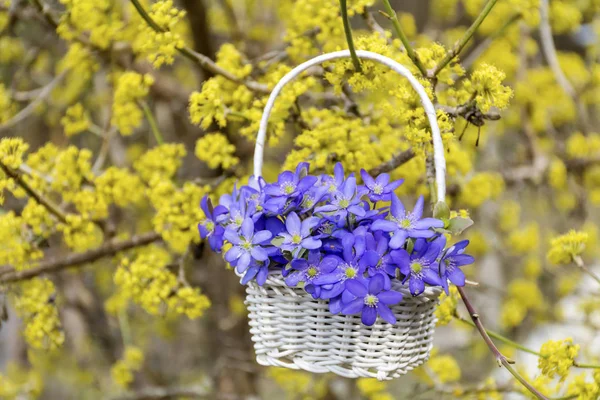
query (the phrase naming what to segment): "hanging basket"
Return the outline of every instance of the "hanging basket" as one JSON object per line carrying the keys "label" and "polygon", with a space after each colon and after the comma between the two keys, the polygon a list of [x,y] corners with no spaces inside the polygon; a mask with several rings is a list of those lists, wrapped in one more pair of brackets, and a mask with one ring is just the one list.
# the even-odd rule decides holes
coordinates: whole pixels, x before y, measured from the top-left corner
{"label": "hanging basket", "polygon": [[[347,378],[369,377],[384,380],[396,378],[421,365],[428,359],[434,334],[437,299],[442,290],[440,287],[426,287],[425,292],[416,297],[412,296],[407,287],[396,280],[392,281],[393,289],[403,294],[403,301],[390,308],[398,321],[393,326],[379,318],[373,326],[362,325],[359,315],[332,315],[326,301],[316,300],[301,288],[286,285],[280,271],[270,271],[266,283],[260,287],[255,281],[248,282],[246,302],[249,312],[250,328],[258,364],[304,370],[315,373],[331,372]],[[358,57],[375,61],[389,67],[394,71],[407,78],[420,97],[432,129],[437,191],[438,200],[443,201],[445,197],[445,167],[444,152],[434,107],[421,85],[407,69],[395,61],[379,54],[366,51],[357,51]],[[264,146],[269,115],[276,98],[286,84],[310,67],[331,60],[350,57],[350,51],[339,51],[318,56],[300,65],[284,76],[271,93],[263,114],[256,144],[254,159],[254,176],[261,176]]]}

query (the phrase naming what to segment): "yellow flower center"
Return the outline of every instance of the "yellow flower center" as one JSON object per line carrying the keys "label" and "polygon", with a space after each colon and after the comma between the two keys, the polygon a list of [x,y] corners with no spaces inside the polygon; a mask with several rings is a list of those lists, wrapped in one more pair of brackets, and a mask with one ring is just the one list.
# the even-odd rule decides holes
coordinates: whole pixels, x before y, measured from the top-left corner
{"label": "yellow flower center", "polygon": [[357,272],[354,268],[350,267],[345,270],[345,274],[346,278],[351,279],[357,276]]}
{"label": "yellow flower center", "polygon": [[300,244],[302,240],[302,239],[301,235],[297,234],[294,234],[292,237],[292,243],[295,244]]}
{"label": "yellow flower center", "polygon": [[378,195],[382,194],[383,192],[383,186],[380,184],[378,183],[374,185],[373,192]]}
{"label": "yellow flower center", "polygon": [[307,271],[307,276],[311,278],[314,278],[318,273],[318,271],[316,267],[315,266],[311,266]]}
{"label": "yellow flower center", "polygon": [[372,307],[376,306],[379,301],[379,300],[375,295],[369,294],[364,298],[364,304],[368,306]]}
{"label": "yellow flower center", "polygon": [[347,208],[349,205],[349,200],[345,199],[343,199],[339,201],[339,206],[342,208]]}
{"label": "yellow flower center", "polygon": [[412,263],[411,263],[410,267],[413,272],[419,274],[423,269],[424,268],[422,264],[418,262],[414,262]]}
{"label": "yellow flower center", "polygon": [[293,193],[295,189],[295,185],[291,183],[286,183],[285,185],[284,183],[283,192],[286,194],[291,194]]}
{"label": "yellow flower center", "polygon": [[411,221],[409,219],[405,218],[401,220],[400,221],[399,223],[401,227],[407,229],[411,227]]}

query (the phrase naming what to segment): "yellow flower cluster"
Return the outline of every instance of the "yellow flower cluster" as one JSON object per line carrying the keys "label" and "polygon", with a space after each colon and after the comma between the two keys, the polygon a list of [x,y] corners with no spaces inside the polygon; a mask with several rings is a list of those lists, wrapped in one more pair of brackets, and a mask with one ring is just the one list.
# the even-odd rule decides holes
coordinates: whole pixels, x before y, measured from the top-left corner
{"label": "yellow flower cluster", "polygon": [[386,391],[387,388],[385,383],[376,379],[372,378],[360,378],[356,381],[356,385],[360,392],[366,399],[371,400],[393,400],[394,398],[391,394]]}
{"label": "yellow flower cluster", "polygon": [[63,126],[65,135],[69,137],[76,135],[87,130],[90,125],[90,121],[88,116],[82,104],[77,102],[76,104],[68,108],[65,113],[65,116],[62,117],[60,121],[62,126]]}
{"label": "yellow flower cluster", "polygon": [[583,158],[592,157],[600,152],[600,134],[596,133],[591,133],[586,136],[579,132],[578,132],[571,135],[566,142],[566,153],[571,158]]}
{"label": "yellow flower cluster", "polygon": [[515,279],[508,286],[506,302],[503,304],[501,314],[501,324],[506,328],[511,328],[519,325],[524,319],[529,311],[542,311],[545,307],[543,296],[536,282],[524,279]]}
{"label": "yellow flower cluster", "polygon": [[104,236],[102,230],[89,219],[80,215],[70,214],[66,216],[66,222],[57,224],[57,229],[62,232],[65,243],[68,247],[76,252],[82,252],[99,247],[102,244]]}
{"label": "yellow flower cluster", "polygon": [[149,14],[154,21],[162,30],[162,32],[157,32],[148,25],[145,21],[141,21],[140,32],[139,34],[140,40],[135,42],[136,44],[135,50],[141,55],[147,58],[157,69],[164,64],[172,64],[174,61],[174,56],[177,50],[185,45],[184,41],[180,34],[173,31],[177,24],[182,20],[185,15],[185,11],[174,8],[172,0],[160,0],[152,4]]}
{"label": "yellow flower cluster", "polygon": [[[86,149],[79,149],[74,146],[69,146],[64,151],[57,151],[50,174],[52,181],[50,185],[52,189],[60,193],[65,201],[71,201],[75,195],[80,189],[84,182],[90,182],[94,179],[91,162],[92,154],[90,150]],[[34,166],[28,163],[33,168]]]}
{"label": "yellow flower cluster", "polygon": [[577,375],[569,384],[567,394],[567,396],[571,396],[577,400],[597,400],[600,396],[600,370],[596,370],[593,375],[591,380],[584,374]]}
{"label": "yellow flower cluster", "polygon": [[34,369],[26,370],[16,364],[9,363],[7,367],[5,375],[0,374],[0,398],[7,400],[34,399],[39,397],[44,387],[44,383],[41,374]]}
{"label": "yellow flower cluster", "polygon": [[501,230],[506,233],[516,230],[518,228],[520,220],[521,208],[520,204],[516,201],[512,200],[506,200],[502,202],[502,203],[498,212],[498,223]]}
{"label": "yellow flower cluster", "polygon": [[111,375],[114,382],[119,386],[126,389],[134,380],[134,373],[140,370],[144,361],[144,356],[143,352],[140,348],[133,346],[127,346],[124,351],[123,359],[117,361],[111,368]]}
{"label": "yellow flower cluster", "polygon": [[152,76],[148,74],[141,75],[135,72],[128,71],[119,76],[115,89],[113,107],[113,114],[111,120],[111,124],[119,129],[120,134],[127,136],[132,134],[135,128],[139,127],[142,121],[143,114],[139,102],[148,94],[150,86],[153,84],[154,80]]}
{"label": "yellow flower cluster", "polygon": [[489,172],[475,173],[470,180],[463,186],[459,198],[459,202],[463,205],[470,208],[476,208],[482,205],[486,201],[496,198],[503,192],[505,188],[503,178],[499,173]]}
{"label": "yellow flower cluster", "polygon": [[119,11],[114,9],[116,3],[109,0],[60,0],[61,3],[65,5],[67,12],[61,20],[56,32],[66,40],[70,41],[75,39],[82,34],[89,34],[89,39],[92,44],[102,49],[108,48],[110,44],[120,38],[120,32],[123,28],[123,22],[120,18]]}
{"label": "yellow flower cluster", "polygon": [[170,254],[163,248],[156,246],[149,246],[141,250],[133,260],[124,257],[114,275],[114,281],[123,295],[129,297],[151,315],[170,314],[185,314],[190,318],[198,318],[210,305],[210,301],[196,289],[183,287],[176,277],[167,267],[171,260]]}
{"label": "yellow flower cluster", "polygon": [[446,293],[442,293],[440,297],[440,302],[438,306],[435,311],[435,315],[437,319],[437,325],[447,325],[452,319],[456,314],[457,310],[458,300],[458,291],[455,286],[450,286],[448,296]]}
{"label": "yellow flower cluster", "polygon": [[316,376],[304,371],[296,371],[284,368],[280,368],[270,367],[267,373],[270,378],[287,393],[289,399],[308,400],[322,398],[327,391],[327,377],[312,378]]}
{"label": "yellow flower cluster", "polygon": [[100,176],[95,179],[95,185],[96,191],[105,203],[113,203],[121,207],[133,204],[137,204],[144,198],[144,190],[142,182],[140,178],[126,170],[115,167],[108,167]]}
{"label": "yellow flower cluster", "polygon": [[21,284],[19,296],[17,295],[14,302],[15,308],[25,323],[24,336],[30,346],[37,349],[44,349],[51,350],[61,347],[64,341],[64,334],[62,331],[57,309],[55,305],[55,288],[52,282],[46,279],[38,278],[34,278]]}
{"label": "yellow flower cluster", "polygon": [[6,36],[2,36],[4,37],[0,37],[0,47],[2,51],[0,54],[0,63],[4,64],[8,64],[12,62],[17,62],[21,60],[25,52],[24,47],[22,41],[17,38]]}
{"label": "yellow flower cluster", "polygon": [[576,30],[581,24],[583,17],[581,10],[574,1],[566,0],[550,1],[550,20],[553,33],[560,34],[572,32]]}
{"label": "yellow flower cluster", "polygon": [[200,241],[199,233],[197,227],[198,222],[205,217],[199,206],[201,199],[205,192],[204,190],[190,182],[186,182],[182,188],[178,189],[168,183],[161,182],[154,187],[153,193],[171,193],[167,196],[163,195],[150,195],[151,199],[157,211],[152,220],[153,225],[156,232],[160,233],[165,241],[173,251],[180,253],[184,253],[192,242],[197,243]]}
{"label": "yellow flower cluster", "polygon": [[567,338],[567,339],[560,341],[549,340],[543,344],[540,350],[541,357],[538,360],[538,368],[540,368],[543,374],[552,379],[557,374],[560,378],[561,382],[565,380],[569,372],[569,368],[573,365],[579,351],[579,345],[574,345],[571,338]]}
{"label": "yellow flower cluster", "polygon": [[35,200],[30,198],[21,213],[21,217],[24,223],[28,225],[32,232],[36,235],[46,238],[50,236],[53,226],[53,220],[50,214],[46,208]]}
{"label": "yellow flower cluster", "polygon": [[539,225],[535,222],[530,222],[523,228],[519,230],[515,230],[511,232],[506,241],[507,250],[512,254],[517,255],[525,255],[534,252],[539,248],[540,238],[540,230]]}
{"label": "yellow flower cluster", "polygon": [[239,163],[239,158],[235,156],[235,146],[231,144],[225,135],[220,133],[208,133],[196,141],[195,154],[198,159],[205,162],[212,169],[220,168],[227,170],[231,168]]}
{"label": "yellow flower cluster", "polygon": [[12,138],[4,138],[0,140],[0,163],[9,168],[14,169],[18,169],[23,162],[23,157],[25,153],[28,149],[29,145],[20,138]]}
{"label": "yellow flower cluster", "polygon": [[551,162],[548,171],[548,179],[549,183],[553,188],[558,190],[565,189],[567,184],[567,170],[565,165],[563,161],[558,158],[554,158]]}
{"label": "yellow flower cluster", "polygon": [[73,80],[77,80],[81,84],[81,88],[90,80],[94,73],[98,70],[99,66],[93,55],[89,49],[80,43],[76,42],[70,45],[68,50],[64,57],[57,63],[57,72],[62,72],[69,71]]}
{"label": "yellow flower cluster", "polygon": [[134,164],[134,168],[144,182],[150,184],[155,182],[171,180],[181,165],[182,159],[186,154],[185,146],[182,144],[162,144],[151,149],[142,155]]}
{"label": "yellow flower cluster", "polygon": [[567,233],[553,238],[550,243],[550,248],[547,254],[547,258],[550,263],[555,265],[562,264],[567,264],[573,261],[574,257],[581,255],[585,249],[588,239],[588,235],[586,232],[571,230]]}
{"label": "yellow flower cluster", "polygon": [[448,91],[451,96],[456,96],[456,104],[464,104],[473,100],[479,109],[485,113],[489,112],[492,107],[499,109],[503,109],[507,107],[513,94],[512,89],[502,84],[506,77],[505,73],[501,71],[493,65],[483,63],[477,66],[470,76],[462,82],[462,86],[460,90],[452,89]]}
{"label": "yellow flower cluster", "polygon": [[11,265],[18,270],[26,269],[31,266],[32,262],[38,259],[42,258],[43,254],[30,239],[30,235],[24,217],[17,216],[12,210],[8,212],[0,215],[0,243],[3,243],[0,247],[0,264],[5,265]]}
{"label": "yellow flower cluster", "polygon": [[10,120],[17,111],[16,105],[12,100],[10,95],[4,84],[0,82],[0,125]]}
{"label": "yellow flower cluster", "polygon": [[431,359],[427,362],[426,367],[432,371],[438,382],[443,383],[451,383],[459,381],[461,377],[461,369],[455,358],[448,354],[438,355],[434,348],[431,354]]}

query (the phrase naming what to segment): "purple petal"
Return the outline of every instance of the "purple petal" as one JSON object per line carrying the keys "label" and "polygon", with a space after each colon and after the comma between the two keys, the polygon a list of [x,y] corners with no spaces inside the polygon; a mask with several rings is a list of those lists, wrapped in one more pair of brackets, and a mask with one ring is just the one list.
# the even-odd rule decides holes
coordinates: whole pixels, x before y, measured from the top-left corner
{"label": "purple petal", "polygon": [[408,236],[408,232],[404,230],[399,229],[394,232],[394,233],[389,243],[390,248],[395,249],[399,249],[405,242]]}
{"label": "purple petal", "polygon": [[305,274],[301,271],[294,271],[288,275],[285,280],[286,285],[291,286],[289,287],[294,287],[303,279],[304,279]]}
{"label": "purple petal", "polygon": [[400,200],[395,193],[392,193],[391,198],[391,202],[390,211],[393,216],[399,219],[404,218],[406,213],[405,208],[403,204]]}
{"label": "purple petal", "polygon": [[436,285],[440,286],[442,285],[442,281],[437,271],[431,268],[424,268],[422,271],[423,277],[423,281],[429,284],[430,285]]}
{"label": "purple petal", "polygon": [[259,246],[254,246],[251,251],[251,256],[255,259],[259,261],[266,261],[268,258],[268,254],[265,249]]}
{"label": "purple petal", "polygon": [[335,181],[337,186],[341,185],[344,179],[344,170],[342,165],[339,161],[334,167],[334,173]]}
{"label": "purple petal", "polygon": [[391,221],[387,220],[375,220],[371,225],[370,229],[373,231],[378,231],[391,232],[395,231],[398,227],[397,224]]}
{"label": "purple petal", "polygon": [[377,316],[377,311],[375,307],[370,307],[366,306],[364,307],[363,307],[361,319],[362,323],[367,326],[371,326],[375,323]]}
{"label": "purple petal", "polygon": [[465,247],[469,244],[469,240],[462,240],[462,241],[455,243],[449,250],[449,252],[454,252],[460,254],[460,251],[465,249]]}
{"label": "purple petal", "polygon": [[380,303],[378,304],[377,305],[377,311],[382,318],[383,319],[387,322],[391,324],[396,324],[397,321],[393,313],[385,304]]}
{"label": "purple petal", "polygon": [[237,232],[232,229],[226,229],[224,233],[224,238],[229,242],[235,245],[239,245],[241,242],[238,232]]}
{"label": "purple petal", "polygon": [[381,173],[376,179],[377,183],[378,183],[385,187],[388,183],[390,181],[390,177],[389,174],[385,173]]}
{"label": "purple petal", "polygon": [[348,207],[348,211],[355,215],[359,216],[360,217],[364,216],[366,214],[365,209],[357,205],[353,205]]}
{"label": "purple petal", "polygon": [[368,293],[367,289],[361,282],[354,280],[347,280],[345,284],[345,288],[351,293],[357,297],[364,298]]}
{"label": "purple petal", "polygon": [[305,177],[301,179],[297,186],[297,190],[301,192],[304,192],[313,186],[314,186],[317,181],[317,177],[313,176],[305,176]]}
{"label": "purple petal", "polygon": [[296,182],[296,178],[295,174],[290,171],[283,171],[278,177],[278,183],[281,187],[281,185],[286,183],[287,182]]}
{"label": "purple petal", "polygon": [[[336,283],[340,281],[340,276],[339,278],[338,274],[332,273],[326,273],[322,275],[321,275],[313,280],[313,284],[324,285],[332,284]],[[317,282],[318,279],[318,284]]]}
{"label": "purple petal", "polygon": [[210,216],[210,213],[208,205],[208,195],[205,195],[201,200],[201,201],[200,205],[202,210],[207,218]]}
{"label": "purple petal", "polygon": [[376,275],[372,277],[369,283],[368,290],[369,294],[377,295],[378,294],[382,291],[385,283],[385,280],[382,274],[376,274]]}
{"label": "purple petal", "polygon": [[259,286],[263,286],[267,279],[268,275],[268,269],[267,267],[264,267],[260,268],[256,277],[256,280]]}
{"label": "purple petal", "polygon": [[424,203],[424,198],[422,194],[418,199],[416,203],[412,213],[415,217],[415,219],[419,220],[422,218]]}
{"label": "purple petal", "polygon": [[322,218],[314,217],[310,217],[303,221],[302,220],[300,234],[301,232],[302,237],[306,237],[310,235],[312,229],[320,223],[321,219]]}
{"label": "purple petal", "polygon": [[319,265],[319,268],[322,273],[327,273],[331,272],[336,268],[339,263],[339,259],[337,257],[333,256],[325,256]]}
{"label": "purple petal", "polygon": [[291,267],[296,270],[301,271],[302,271],[308,268],[309,267],[309,263],[304,259],[295,259],[291,261]]}
{"label": "purple petal", "polygon": [[377,265],[380,259],[380,257],[378,253],[372,250],[370,250],[365,252],[363,256],[361,258],[359,263],[361,267],[373,267]]}
{"label": "purple petal", "polygon": [[338,207],[334,205],[326,205],[322,206],[315,208],[315,212],[330,212],[338,210]]}
{"label": "purple petal", "polygon": [[362,311],[364,306],[364,302],[362,298],[359,298],[354,300],[342,308],[342,313],[348,315],[356,314],[361,312]]}
{"label": "purple petal", "polygon": [[348,178],[344,184],[343,191],[344,196],[348,199],[352,198],[354,195],[356,191],[356,178],[352,177],[348,177]]}
{"label": "purple petal", "polygon": [[283,193],[281,187],[275,184],[269,184],[271,185],[267,185],[264,190],[265,194],[269,195],[270,196],[281,196]]}
{"label": "purple petal", "polygon": [[474,263],[475,260],[473,256],[464,254],[457,254],[459,255],[452,256],[451,259],[452,260],[454,265],[456,266],[460,266],[467,265]]}
{"label": "purple petal", "polygon": [[363,169],[361,169],[360,174],[365,185],[370,189],[372,189],[375,184],[375,180]]}
{"label": "purple petal", "polygon": [[335,297],[330,299],[329,305],[329,309],[332,314],[338,314],[341,312],[342,308],[341,296],[337,297]]}
{"label": "purple petal", "polygon": [[243,252],[240,247],[234,246],[225,254],[225,260],[230,263],[236,260],[241,256]]}
{"label": "purple petal", "polygon": [[435,218],[425,218],[416,222],[413,226],[416,229],[428,229],[432,227],[435,228],[442,228],[444,227],[444,223],[440,220]]}
{"label": "purple petal", "polygon": [[312,237],[308,237],[310,238],[303,239],[301,242],[301,246],[306,249],[312,250],[320,248],[322,244],[321,240],[315,239]]}
{"label": "purple petal", "polygon": [[250,263],[251,261],[251,257],[250,253],[245,252],[239,257],[238,261],[237,266],[242,269],[246,268]]}
{"label": "purple petal", "polygon": [[199,222],[198,227],[201,239],[205,239],[211,232],[203,225],[208,221],[204,221],[200,223]]}
{"label": "purple petal", "polygon": [[403,297],[401,293],[394,291],[385,291],[380,293],[377,297],[378,297],[381,303],[388,305],[393,305],[397,304],[401,301]]}
{"label": "purple petal", "polygon": [[254,224],[251,218],[247,217],[246,217],[242,223],[241,230],[243,236],[248,240],[252,238],[254,233]]}
{"label": "purple petal", "polygon": [[465,284],[465,276],[463,272],[459,268],[455,268],[449,273],[447,273],[447,276],[450,281],[457,286],[464,286]]}
{"label": "purple petal", "polygon": [[414,277],[410,277],[409,284],[409,289],[412,295],[415,296],[421,294],[424,290],[425,285],[424,284],[423,280]]}
{"label": "purple petal", "polygon": [[296,213],[295,212],[291,212],[287,217],[285,224],[287,230],[291,235],[300,234],[301,228],[301,223],[300,219]]}
{"label": "purple petal", "polygon": [[435,233],[436,232],[429,230],[412,229],[408,231],[408,236],[412,238],[425,238],[425,239],[433,237]]}
{"label": "purple petal", "polygon": [[267,230],[263,230],[258,232],[254,234],[252,241],[253,244],[260,244],[267,241],[273,237],[271,236],[273,236],[271,232]]}
{"label": "purple petal", "polygon": [[404,179],[399,179],[401,180],[397,180],[390,183],[385,187],[386,191],[392,192],[400,186],[401,186],[404,181]]}
{"label": "purple petal", "polygon": [[253,267],[250,267],[242,279],[241,282],[242,285],[245,285],[256,276],[259,271],[260,267],[256,266],[251,266]]}

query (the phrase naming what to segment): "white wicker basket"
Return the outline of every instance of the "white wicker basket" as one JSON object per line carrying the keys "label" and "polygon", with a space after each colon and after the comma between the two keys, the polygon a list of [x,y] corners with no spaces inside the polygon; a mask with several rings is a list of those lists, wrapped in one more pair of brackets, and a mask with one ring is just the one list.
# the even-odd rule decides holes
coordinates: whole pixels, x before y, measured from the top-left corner
{"label": "white wicker basket", "polygon": [[[272,271],[263,287],[259,286],[253,281],[248,284],[246,302],[249,312],[251,332],[258,364],[298,369],[318,373],[332,372],[347,378],[370,377],[385,380],[396,378],[424,363],[429,357],[435,326],[434,312],[441,289],[436,287],[427,287],[424,293],[417,297],[411,295],[407,286],[393,280],[393,289],[402,293],[404,298],[400,304],[390,307],[398,322],[393,325],[379,319],[370,327],[362,324],[359,316],[334,315],[329,312],[328,302],[314,299],[301,288],[291,288],[286,285],[280,272]],[[438,200],[445,200],[445,165],[444,152],[434,107],[420,84],[407,69],[393,60],[375,53],[358,50],[357,56],[387,65],[396,72],[407,78],[420,97],[432,129]],[[322,55],[305,62],[292,70],[278,83],[271,94],[264,111],[257,139],[254,157],[254,176],[261,176],[264,144],[269,116],[276,98],[284,86],[306,69],[326,61],[351,57],[347,50]]]}

